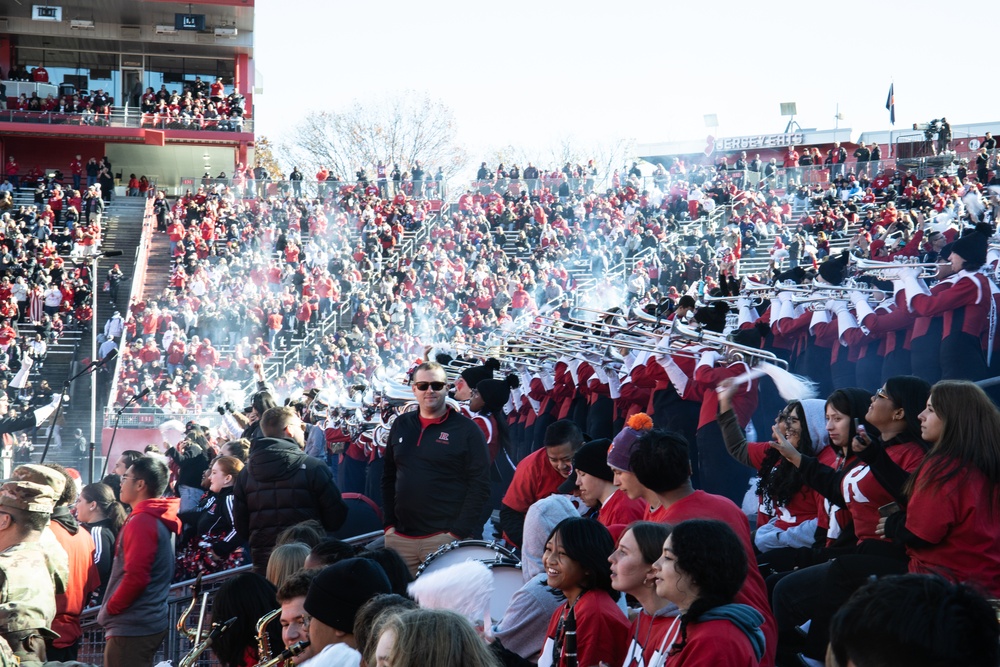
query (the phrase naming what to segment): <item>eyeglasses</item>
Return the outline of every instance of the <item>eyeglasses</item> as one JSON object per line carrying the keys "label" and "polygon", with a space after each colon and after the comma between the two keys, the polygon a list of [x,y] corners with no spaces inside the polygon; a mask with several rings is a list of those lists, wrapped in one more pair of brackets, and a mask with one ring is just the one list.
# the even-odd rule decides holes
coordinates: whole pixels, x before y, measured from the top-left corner
{"label": "eyeglasses", "polygon": [[412,385],[417,391],[425,391],[429,388],[435,391],[441,391],[449,384],[446,382],[435,381],[433,382],[417,382]]}
{"label": "eyeglasses", "polygon": [[120,476],[120,481],[124,481],[128,480],[133,479],[133,476],[127,475],[128,474],[124,474]]}
{"label": "eyeglasses", "polygon": [[876,398],[881,399],[888,400],[892,400],[888,394],[886,393],[884,389],[880,388],[875,394]]}

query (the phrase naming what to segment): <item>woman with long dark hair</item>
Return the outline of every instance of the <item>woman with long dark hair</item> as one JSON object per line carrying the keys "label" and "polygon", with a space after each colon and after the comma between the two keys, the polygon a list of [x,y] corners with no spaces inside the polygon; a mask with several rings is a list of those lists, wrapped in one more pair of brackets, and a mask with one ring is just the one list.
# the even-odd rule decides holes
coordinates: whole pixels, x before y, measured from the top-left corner
{"label": "woman with long dark hair", "polygon": [[[918,419],[930,393],[930,387],[924,380],[911,376],[899,376],[888,379],[870,400],[864,419],[866,426],[860,433],[853,429],[853,440],[845,447],[861,454],[844,460],[844,464],[838,469],[822,465],[815,458],[802,455],[775,429],[776,442],[773,446],[793,465],[799,468],[806,482],[822,494],[833,504],[848,509],[857,541],[834,560],[795,571],[778,582],[773,591],[772,604],[779,631],[779,659],[794,661],[797,653],[802,652],[814,659],[822,659],[828,640],[829,621],[835,611],[868,577],[904,573],[907,567],[905,550],[876,533],[882,508],[901,499],[907,477],[923,460],[925,449]],[[807,620],[811,620],[807,641],[803,643],[798,627]],[[873,469],[862,458],[881,461]],[[831,414],[828,404],[828,423]]]}
{"label": "woman with long dark hair", "polygon": [[937,574],[953,581],[972,584],[991,597],[1000,597],[1000,453],[1000,413],[981,388],[969,381],[941,381],[933,387],[925,409],[919,416],[923,438],[933,446],[905,484],[903,510],[882,519],[877,532],[906,547],[910,572]]}
{"label": "woman with long dark hair", "polygon": [[97,605],[102,602],[107,583],[111,572],[117,536],[127,517],[124,507],[116,498],[114,490],[108,485],[101,483],[94,483],[83,486],[74,506],[78,521],[90,534],[95,546],[94,562],[97,567],[101,583],[94,595],[94,601]]}
{"label": "woman with long dark hair", "polygon": [[630,624],[616,603],[619,594],[612,586],[609,558],[615,548],[609,532],[602,524],[593,520],[577,517],[562,520],[550,534],[545,546],[543,561],[549,586],[562,592],[566,599],[550,619],[545,642],[538,663],[538,667],[570,667],[595,665],[602,661],[612,665],[622,665],[628,645]]}
{"label": "woman with long dark hair", "polygon": [[[804,482],[798,470],[782,458],[780,451],[770,446],[769,442],[748,443],[732,409],[731,395],[740,388],[731,385],[719,394],[719,414],[717,419],[728,451],[739,463],[758,469],[757,492],[759,500],[755,546],[762,553],[784,548],[811,547],[826,536],[826,520],[820,527],[820,517],[825,516],[822,497]],[[798,451],[821,457],[828,463],[832,463],[835,456],[826,446],[824,409],[825,402],[818,399],[807,399],[802,401],[790,401],[775,419],[775,425]]]}
{"label": "woman with long dark hair", "polygon": [[[213,641],[211,648],[220,662],[226,667],[251,667],[268,658],[259,654],[256,626],[258,620],[269,612],[279,608],[275,587],[263,577],[255,573],[247,572],[231,577],[216,590],[212,603],[212,618],[214,622],[221,623],[235,617],[236,621],[228,630]],[[265,637],[272,656],[284,649],[281,636],[281,627],[276,617],[267,626]]]}
{"label": "woman with long dark hair", "polygon": [[753,667],[758,665],[764,653],[764,634],[760,628],[764,618],[755,608],[732,602],[743,585],[748,571],[747,555],[739,537],[726,523],[712,520],[692,519],[675,525],[662,547],[662,555],[653,565],[656,595],[675,603],[681,612],[664,635],[658,648],[659,662],[646,663],[651,667],[711,664],[716,667]]}
{"label": "woman with long dark hair", "polygon": [[610,555],[612,585],[615,590],[630,595],[640,603],[640,609],[632,623],[631,641],[622,667],[650,666],[655,664],[660,656],[659,650],[665,633],[679,612],[672,602],[657,595],[655,587],[655,573],[653,565],[661,556],[663,545],[670,533],[670,528],[666,524],[640,521],[631,524],[620,537],[617,549]]}
{"label": "woman with long dark hair", "polygon": [[190,541],[178,550],[175,580],[180,581],[202,574],[208,574],[243,565],[245,559],[244,542],[236,535],[233,508],[233,489],[236,478],[245,465],[236,457],[222,456],[216,458],[211,465],[208,478],[210,497],[198,510],[186,513],[187,519],[194,527]]}

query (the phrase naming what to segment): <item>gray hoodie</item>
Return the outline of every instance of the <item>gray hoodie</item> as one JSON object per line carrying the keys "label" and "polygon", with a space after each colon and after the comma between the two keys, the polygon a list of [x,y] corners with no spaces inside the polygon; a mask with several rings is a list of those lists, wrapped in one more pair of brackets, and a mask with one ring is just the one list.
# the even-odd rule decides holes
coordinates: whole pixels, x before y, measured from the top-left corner
{"label": "gray hoodie", "polygon": [[521,558],[522,574],[526,582],[522,588],[515,593],[503,617],[495,627],[495,635],[505,648],[529,660],[536,660],[545,642],[548,624],[553,614],[564,601],[561,593],[547,586],[547,579],[542,562],[545,542],[553,529],[564,519],[579,516],[577,509],[566,496],[553,495],[535,502],[528,510],[524,525],[524,534]]}

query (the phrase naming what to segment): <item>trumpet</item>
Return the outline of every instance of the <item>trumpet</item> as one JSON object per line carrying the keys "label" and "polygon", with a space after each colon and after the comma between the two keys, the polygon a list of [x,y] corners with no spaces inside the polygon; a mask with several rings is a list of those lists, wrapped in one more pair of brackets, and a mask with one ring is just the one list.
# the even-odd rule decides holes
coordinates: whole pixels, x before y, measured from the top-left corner
{"label": "trumpet", "polygon": [[903,262],[897,261],[885,262],[852,256],[852,262],[856,271],[870,275],[881,280],[891,280],[896,279],[899,268],[920,268],[919,277],[925,279],[932,279],[937,278],[940,265],[936,263]]}

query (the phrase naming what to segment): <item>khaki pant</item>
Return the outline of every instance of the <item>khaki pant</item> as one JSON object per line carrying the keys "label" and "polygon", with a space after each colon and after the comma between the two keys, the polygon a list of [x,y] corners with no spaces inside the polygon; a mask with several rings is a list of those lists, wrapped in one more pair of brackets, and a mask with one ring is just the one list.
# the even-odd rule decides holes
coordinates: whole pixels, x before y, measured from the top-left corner
{"label": "khaki pant", "polygon": [[396,551],[406,563],[412,574],[416,574],[417,569],[427,556],[434,552],[441,546],[456,540],[447,532],[420,538],[409,537],[395,533],[385,536],[385,546]]}
{"label": "khaki pant", "polygon": [[107,638],[104,653],[104,667],[153,667],[155,655],[168,632],[164,631],[153,635],[124,637],[116,636]]}

